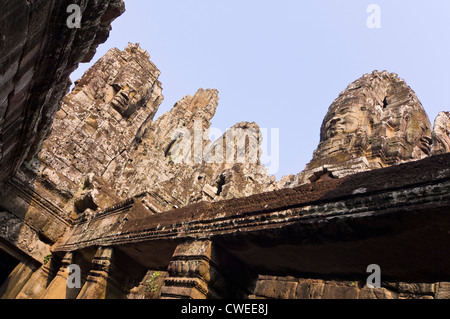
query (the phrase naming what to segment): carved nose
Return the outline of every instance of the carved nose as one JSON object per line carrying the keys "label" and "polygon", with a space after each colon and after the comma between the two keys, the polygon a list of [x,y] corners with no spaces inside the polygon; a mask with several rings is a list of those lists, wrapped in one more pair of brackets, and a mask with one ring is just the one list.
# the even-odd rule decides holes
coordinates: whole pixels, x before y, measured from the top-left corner
{"label": "carved nose", "polygon": [[332,126],[338,123],[341,119],[336,117],[332,119],[331,119],[329,123],[329,126]]}

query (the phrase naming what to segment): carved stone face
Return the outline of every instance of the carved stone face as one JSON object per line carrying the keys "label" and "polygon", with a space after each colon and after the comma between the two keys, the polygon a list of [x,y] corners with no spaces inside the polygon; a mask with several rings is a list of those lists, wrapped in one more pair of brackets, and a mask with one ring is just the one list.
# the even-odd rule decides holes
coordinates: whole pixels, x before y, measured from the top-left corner
{"label": "carved stone face", "polygon": [[450,112],[440,112],[435,120],[432,136],[433,143],[432,148],[432,154],[442,154],[450,152]]}
{"label": "carved stone face", "polygon": [[132,62],[123,67],[111,85],[114,95],[109,103],[120,113],[124,116],[128,116],[135,111],[137,104],[141,102],[142,96],[141,92],[148,92],[148,82],[143,73],[136,72],[141,68],[135,66]]}
{"label": "carved stone face", "polygon": [[336,164],[345,162],[353,158],[366,157],[369,161],[380,162],[383,166],[402,161],[421,158],[430,154],[431,140],[431,127],[428,117],[414,92],[395,74],[390,74],[386,72],[375,72],[359,79],[353,83],[332,103],[322,123],[320,143],[314,154],[314,158],[308,167],[313,168],[328,163]]}
{"label": "carved stone face", "polygon": [[[141,107],[145,106],[151,99],[154,93],[156,98],[161,90],[161,84],[158,80],[160,72],[149,60],[149,54],[137,45],[131,44],[123,51],[116,49],[112,49],[94,65],[95,67],[87,71],[85,75],[76,83],[73,93],[77,93],[83,90],[87,94],[89,98],[100,103],[108,104],[112,107],[124,117],[128,117]],[[159,104],[154,105],[156,108]],[[154,109],[155,114],[157,109]]]}
{"label": "carved stone face", "polygon": [[117,111],[123,115],[126,113],[130,106],[131,105],[132,105],[137,102],[133,100],[136,95],[136,90],[127,86],[123,87],[117,84],[113,86],[113,87],[116,93],[110,103]]}
{"label": "carved stone face", "polygon": [[325,125],[325,138],[334,138],[339,135],[346,135],[351,133],[355,133],[359,127],[360,123],[360,118],[365,115],[361,108],[357,106],[353,105],[344,105],[338,108],[334,113],[334,115]]}

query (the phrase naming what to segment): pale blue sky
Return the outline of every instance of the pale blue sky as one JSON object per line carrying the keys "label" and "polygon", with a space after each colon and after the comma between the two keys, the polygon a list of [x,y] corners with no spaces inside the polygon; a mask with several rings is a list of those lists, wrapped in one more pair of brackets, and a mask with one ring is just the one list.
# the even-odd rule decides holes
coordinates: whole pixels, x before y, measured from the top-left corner
{"label": "pale blue sky", "polygon": [[[262,128],[280,128],[280,168],[276,174],[277,178],[292,173],[299,173],[310,160],[319,140],[319,128],[330,104],[354,80],[374,70],[386,70],[399,74],[416,93],[428,114],[432,123],[439,111],[450,110],[448,97],[450,61],[450,0],[392,0],[388,1],[342,0],[282,0],[278,1],[246,0],[125,0],[127,11],[112,23],[113,29],[107,42],[101,45],[91,63],[81,65],[71,78],[79,79],[87,68],[113,47],[124,49],[128,42],[138,43],[151,54],[151,59],[162,72],[161,77],[165,99],[157,116],[168,110],[183,96],[194,93],[200,88],[217,88],[221,99],[212,126],[223,130],[241,121],[254,121]],[[369,29],[365,23],[369,15],[365,9],[372,3],[381,6],[381,29]]]}

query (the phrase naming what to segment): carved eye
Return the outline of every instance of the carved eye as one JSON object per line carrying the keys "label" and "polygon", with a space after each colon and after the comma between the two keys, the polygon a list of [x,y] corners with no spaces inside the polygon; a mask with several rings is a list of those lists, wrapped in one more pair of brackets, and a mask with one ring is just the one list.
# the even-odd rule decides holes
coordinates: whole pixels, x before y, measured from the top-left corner
{"label": "carved eye", "polygon": [[343,115],[349,112],[349,108],[347,107],[344,108],[340,110],[342,111],[338,112],[342,115]]}

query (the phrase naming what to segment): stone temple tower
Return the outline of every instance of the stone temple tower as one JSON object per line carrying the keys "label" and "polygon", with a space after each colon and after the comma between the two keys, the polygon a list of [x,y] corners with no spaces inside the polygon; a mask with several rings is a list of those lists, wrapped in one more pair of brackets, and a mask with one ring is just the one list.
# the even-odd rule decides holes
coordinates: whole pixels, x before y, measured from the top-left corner
{"label": "stone temple tower", "polygon": [[389,166],[409,161],[418,160],[429,156],[432,148],[432,127],[427,115],[413,90],[401,79],[394,73],[374,71],[370,74],[366,74],[349,85],[330,106],[321,126],[320,133],[320,143],[314,152],[312,160],[307,164],[304,171],[296,176],[292,185],[296,185],[327,178],[340,177],[358,172]]}

